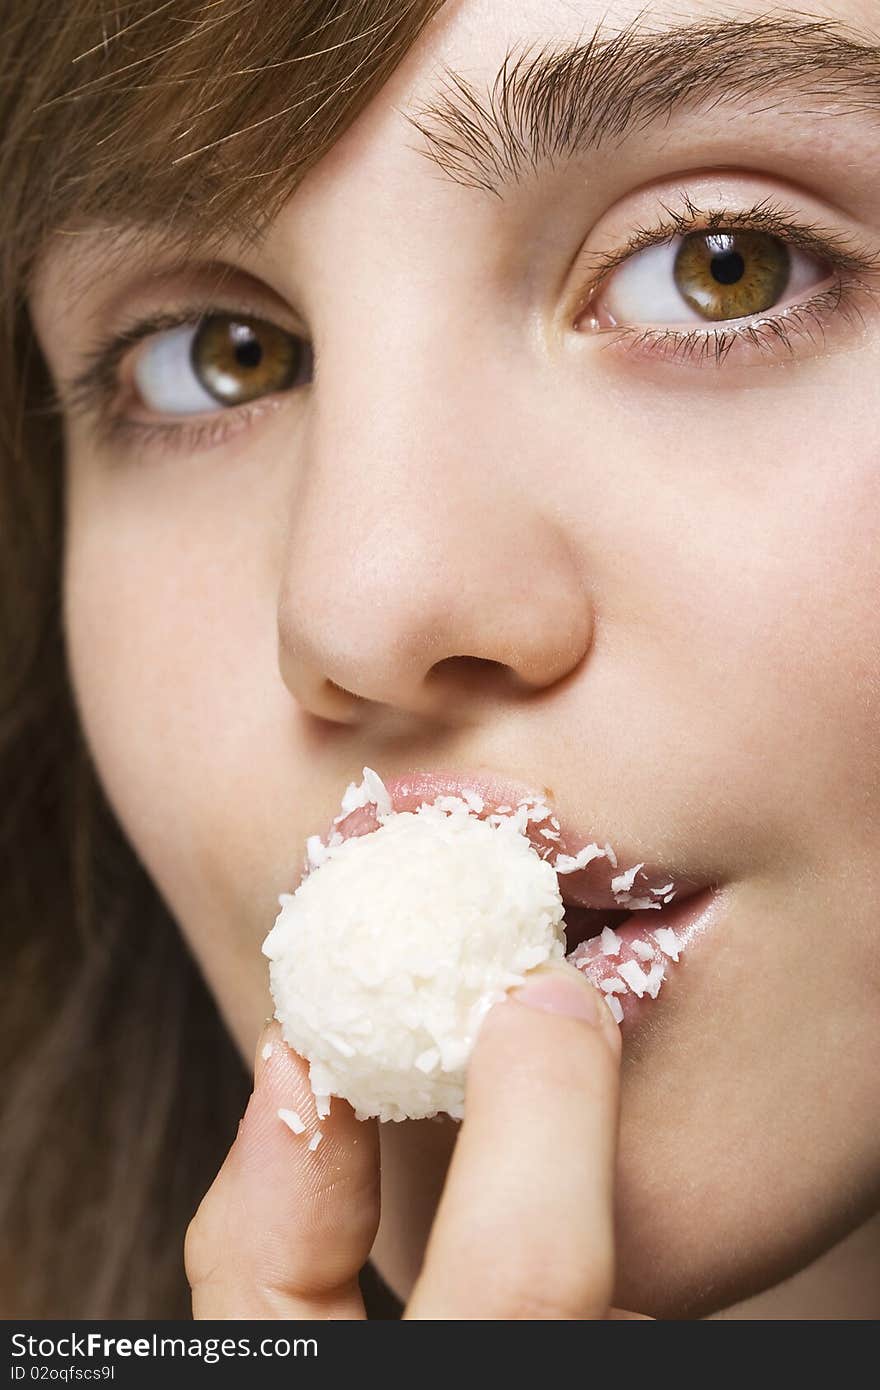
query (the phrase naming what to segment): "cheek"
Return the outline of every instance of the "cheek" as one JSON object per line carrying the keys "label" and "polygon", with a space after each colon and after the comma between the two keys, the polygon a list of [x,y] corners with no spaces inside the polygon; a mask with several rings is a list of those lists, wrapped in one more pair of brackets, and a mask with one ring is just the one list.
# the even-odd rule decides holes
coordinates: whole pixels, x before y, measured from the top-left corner
{"label": "cheek", "polygon": [[[880,413],[871,409],[864,353],[857,370],[841,362],[816,370],[804,386],[779,385],[740,394],[718,389],[708,400],[691,395],[673,407],[663,398],[648,403],[642,434],[629,443],[640,466],[632,490],[652,499],[652,526],[637,559],[638,581],[621,616],[636,629],[629,675],[649,718],[661,708],[682,713],[681,730],[690,729],[683,793],[713,793],[776,835],[773,853],[809,850],[818,867],[828,844],[837,855],[842,837],[876,847],[880,823]],[[642,661],[646,653],[670,653],[654,700],[650,690],[658,675]],[[749,850],[760,858],[754,837]]]}
{"label": "cheek", "polygon": [[[71,490],[65,562],[65,619],[71,676],[83,726],[104,789],[125,832],[191,943],[240,1038],[263,1016],[266,981],[259,944],[277,912],[277,893],[286,888],[301,857],[300,827],[291,811],[302,800],[301,762],[296,749],[298,712],[278,674],[275,594],[278,574],[271,576],[272,522],[223,498],[211,509],[181,486],[176,505],[134,482],[104,484],[83,476]],[[235,1018],[242,977],[250,982],[245,1019]]]}

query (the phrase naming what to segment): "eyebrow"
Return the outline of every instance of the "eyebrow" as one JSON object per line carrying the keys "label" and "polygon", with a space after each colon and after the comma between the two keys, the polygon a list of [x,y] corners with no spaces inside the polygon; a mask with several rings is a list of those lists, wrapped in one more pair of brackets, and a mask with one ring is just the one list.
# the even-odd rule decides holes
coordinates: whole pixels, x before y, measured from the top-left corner
{"label": "eyebrow", "polygon": [[880,116],[880,35],[875,43],[836,21],[760,17],[695,22],[653,31],[636,20],[620,32],[606,36],[599,32],[561,48],[530,45],[517,57],[509,50],[485,98],[464,76],[444,67],[445,83],[424,106],[400,112],[424,138],[423,152],[452,181],[501,197],[505,188],[538,169],[667,122],[679,111],[753,101],[754,112],[773,112],[799,96],[809,103],[803,114],[838,114]]}

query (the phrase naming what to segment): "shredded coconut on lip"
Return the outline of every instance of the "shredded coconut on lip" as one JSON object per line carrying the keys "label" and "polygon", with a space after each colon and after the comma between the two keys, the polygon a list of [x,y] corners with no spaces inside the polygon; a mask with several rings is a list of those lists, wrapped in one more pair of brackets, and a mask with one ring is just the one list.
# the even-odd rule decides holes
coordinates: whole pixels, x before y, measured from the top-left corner
{"label": "shredded coconut on lip", "polygon": [[[498,808],[480,820],[486,802],[478,793],[439,796],[411,811],[396,811],[379,775],[365,767],[362,785],[348,785],[334,827],[358,808],[374,803],[379,827],[348,839],[335,829],[325,845],[318,836],[308,837],[306,873],[295,893],[279,895],[280,911],[262,947],[270,962],[270,982],[285,1040],[308,1061],[318,1117],[327,1115],[332,1094],[349,1099],[358,1117],[394,1120],[463,1113],[464,1075],[477,1030],[488,1009],[537,965],[565,955],[564,910],[557,875],[574,872],[601,856],[618,868],[612,846],[588,845],[575,856],[558,855],[552,864],[528,837],[528,826],[547,820],[559,827],[549,808],[536,797]],[[570,958],[600,985],[618,1022],[624,1017],[617,995],[656,996],[666,972],[654,962],[646,971],[635,961],[605,960],[617,983],[594,977],[593,960],[578,959]],[[642,863],[611,880],[620,905],[660,908],[651,898],[635,899],[629,892]],[[653,931],[658,958],[677,959],[677,939],[670,929]],[[608,927],[599,938],[604,957],[620,955],[621,939]],[[646,961],[653,951],[641,943],[637,954]]]}

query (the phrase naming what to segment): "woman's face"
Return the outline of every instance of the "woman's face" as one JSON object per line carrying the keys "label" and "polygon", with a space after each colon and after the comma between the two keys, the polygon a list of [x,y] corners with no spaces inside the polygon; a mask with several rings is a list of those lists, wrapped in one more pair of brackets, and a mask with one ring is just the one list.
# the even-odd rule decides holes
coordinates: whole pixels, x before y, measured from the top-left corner
{"label": "woman's face", "polygon": [[[196,329],[157,328],[67,412],[66,617],[72,678],[86,734],[112,805],[189,941],[245,1058],[271,1005],[260,944],[301,867],[306,836],[323,829],[365,762],[387,777],[418,768],[507,777],[552,790],[560,816],[652,862],[724,887],[728,904],[645,1019],[625,1034],[618,1196],[620,1305],[656,1314],[721,1306],[790,1272],[867,1216],[877,1202],[880,1009],[880,403],[880,180],[877,167],[880,57],[866,46],[838,49],[833,81],[815,58],[832,54],[830,34],[748,28],[765,6],[740,0],[715,38],[704,6],[524,0],[513,9],[483,0],[450,0],[379,95],[294,194],[258,248],[230,245],[221,258],[232,269],[215,295],[216,267],[168,270],[147,235],[110,258],[106,233],[61,239],[43,261],[32,304],[40,342],[59,383],[82,375],[97,341],[138,319],[214,310],[267,321],[284,332],[256,329],[268,394],[239,406],[250,352],[189,351]],[[585,90],[603,137],[534,161],[509,147],[481,188],[424,111],[451,66],[484,97],[511,46],[587,44],[598,24],[606,40],[634,20],[638,60],[612,44],[596,47]],[[403,1293],[417,1265],[452,1126],[424,1123],[385,1127],[382,1268]],[[866,27],[873,4],[813,2],[816,16]]]}

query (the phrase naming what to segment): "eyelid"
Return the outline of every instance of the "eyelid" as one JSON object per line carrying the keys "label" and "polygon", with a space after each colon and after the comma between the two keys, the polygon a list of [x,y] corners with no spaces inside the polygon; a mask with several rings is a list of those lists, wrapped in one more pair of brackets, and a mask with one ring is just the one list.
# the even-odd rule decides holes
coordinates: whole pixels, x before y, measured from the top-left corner
{"label": "eyelid", "polygon": [[565,315],[570,324],[576,322],[599,294],[614,270],[640,251],[695,232],[707,232],[720,229],[764,231],[813,256],[828,261],[837,272],[864,276],[880,270],[880,250],[874,250],[851,234],[834,231],[814,221],[806,221],[792,208],[766,198],[748,208],[724,206],[703,211],[684,193],[684,213],[661,202],[662,215],[653,225],[637,227],[622,246],[608,251],[589,254],[585,258],[590,265],[588,280],[576,290],[573,303]]}
{"label": "eyelid", "polygon": [[[303,325],[283,321],[283,313],[259,302],[258,297],[236,294],[236,301],[208,301],[203,295],[197,300],[183,301],[173,308],[135,316],[115,329],[104,334],[81,355],[82,365],[77,372],[61,380],[56,394],[55,409],[68,412],[72,415],[94,416],[109,425],[108,410],[113,397],[119,393],[119,368],[127,353],[149,337],[184,327],[197,328],[203,319],[216,315],[240,316],[269,322],[292,336],[309,340]],[[228,407],[227,414],[236,408]]]}

